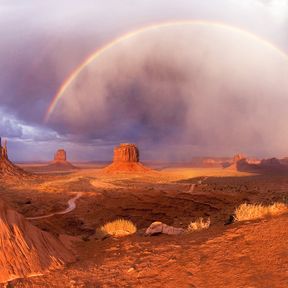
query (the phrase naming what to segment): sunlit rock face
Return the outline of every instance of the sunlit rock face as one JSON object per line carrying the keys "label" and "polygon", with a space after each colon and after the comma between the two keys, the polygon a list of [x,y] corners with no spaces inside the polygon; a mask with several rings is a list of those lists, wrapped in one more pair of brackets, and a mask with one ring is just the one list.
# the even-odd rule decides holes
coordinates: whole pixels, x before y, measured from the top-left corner
{"label": "sunlit rock face", "polygon": [[114,148],[114,155],[113,162],[139,162],[139,151],[136,145],[134,144],[120,144],[120,146]]}
{"label": "sunlit rock face", "polygon": [[0,199],[0,283],[6,282],[14,279],[38,275],[48,271],[63,267],[65,263],[74,261],[76,259],[71,252],[65,248],[63,244],[58,239],[47,232],[41,230],[25,219],[22,215],[11,209]]}
{"label": "sunlit rock face", "polygon": [[2,146],[2,141],[0,136],[0,159],[2,160],[6,159],[8,160],[7,144],[7,140],[4,141],[4,146]]}
{"label": "sunlit rock face", "polygon": [[61,149],[57,150],[57,151],[54,156],[54,161],[57,162],[63,162],[67,161],[66,151],[64,149]]}
{"label": "sunlit rock face", "polygon": [[104,168],[103,172],[113,173],[130,172],[139,173],[152,171],[152,170],[144,166],[139,160],[139,150],[135,144],[132,144],[124,143],[117,146],[114,149],[113,163],[105,168]]}
{"label": "sunlit rock face", "polygon": [[20,168],[12,163],[9,159],[8,157],[7,140],[4,141],[4,145],[2,147],[2,141],[0,136],[0,178],[3,177],[12,176],[16,176],[16,177],[28,175],[25,171]]}

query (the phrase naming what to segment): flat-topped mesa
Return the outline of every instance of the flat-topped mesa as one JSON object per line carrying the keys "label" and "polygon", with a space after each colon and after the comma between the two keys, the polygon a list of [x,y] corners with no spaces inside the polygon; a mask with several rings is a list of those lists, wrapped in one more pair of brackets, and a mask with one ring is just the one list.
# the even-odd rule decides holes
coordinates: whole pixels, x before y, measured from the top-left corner
{"label": "flat-topped mesa", "polygon": [[274,158],[265,159],[261,160],[260,165],[263,167],[277,167],[281,165],[281,161],[278,159],[274,157]]}
{"label": "flat-topped mesa", "polygon": [[103,169],[104,172],[111,173],[120,173],[124,172],[135,173],[151,172],[152,170],[144,166],[139,160],[139,150],[135,144],[124,143],[117,146],[114,149],[113,163]]}
{"label": "flat-topped mesa", "polygon": [[114,148],[114,153],[113,162],[139,162],[139,151],[136,145],[134,144],[130,144],[126,143],[124,144],[120,144],[120,146]]}
{"label": "flat-topped mesa", "polygon": [[54,162],[65,162],[67,161],[67,157],[66,152],[64,149],[61,149],[57,150],[57,151],[54,156]]}

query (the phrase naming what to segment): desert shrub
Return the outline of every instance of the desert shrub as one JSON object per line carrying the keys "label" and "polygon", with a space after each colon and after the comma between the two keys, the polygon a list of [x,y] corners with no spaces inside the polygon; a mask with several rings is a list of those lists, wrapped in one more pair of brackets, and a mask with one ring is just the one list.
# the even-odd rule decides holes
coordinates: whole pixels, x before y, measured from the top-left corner
{"label": "desert shrub", "polygon": [[288,212],[288,208],[287,204],[282,203],[278,202],[274,202],[276,203],[270,205],[256,204],[249,204],[245,203],[240,205],[235,211],[235,215],[234,217],[236,221],[242,221],[253,220],[263,218],[269,216],[274,216],[282,214],[286,212]]}
{"label": "desert shrub", "polygon": [[117,237],[127,236],[128,235],[136,233],[137,229],[135,225],[134,225],[132,221],[123,219],[118,219],[111,222],[109,222],[104,225],[100,228],[100,231],[105,235],[109,235]]}
{"label": "desert shrub", "polygon": [[195,220],[197,221],[192,222],[189,224],[187,229],[189,233],[190,232],[199,231],[204,229],[208,229],[210,225],[210,217],[205,220],[201,217],[197,219]]}

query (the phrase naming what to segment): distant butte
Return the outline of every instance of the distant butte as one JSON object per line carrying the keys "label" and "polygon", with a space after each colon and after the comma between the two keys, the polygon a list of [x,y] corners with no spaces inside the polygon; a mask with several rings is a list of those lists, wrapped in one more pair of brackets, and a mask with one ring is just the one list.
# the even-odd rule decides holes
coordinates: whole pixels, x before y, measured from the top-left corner
{"label": "distant butte", "polygon": [[57,150],[57,151],[54,156],[54,162],[67,162],[67,160],[66,151],[64,149],[61,149]]}
{"label": "distant butte", "polygon": [[137,173],[152,171],[151,169],[146,167],[140,162],[139,158],[139,150],[137,146],[134,144],[124,143],[117,146],[114,148],[114,152],[113,163],[105,168],[104,167],[104,171],[109,173],[118,172],[135,172]]}
{"label": "distant butte", "polygon": [[67,154],[65,150],[63,149],[58,149],[54,155],[54,159],[53,162],[46,167],[47,168],[50,170],[58,171],[65,170],[70,170],[77,169],[77,167],[76,167],[67,160]]}

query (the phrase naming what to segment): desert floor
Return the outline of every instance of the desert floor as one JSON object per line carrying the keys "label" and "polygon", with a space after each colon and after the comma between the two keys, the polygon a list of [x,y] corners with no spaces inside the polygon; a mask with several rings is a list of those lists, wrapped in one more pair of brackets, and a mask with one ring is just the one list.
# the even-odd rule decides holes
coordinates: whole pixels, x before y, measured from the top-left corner
{"label": "desert floor", "polygon": [[[240,203],[271,203],[277,201],[288,201],[288,176],[282,175],[263,176],[226,170],[218,168],[167,168],[144,174],[103,174],[97,165],[82,166],[79,171],[63,173],[42,173],[32,179],[0,182],[0,196],[11,206],[26,217],[35,217],[66,209],[68,200],[75,196],[77,192],[83,192],[82,197],[78,199],[76,209],[66,215],[56,215],[49,218],[29,220],[35,225],[60,237],[77,255],[78,260],[59,271],[54,271],[42,276],[15,280],[7,287],[188,287],[207,288],[211,287],[280,288],[288,287],[288,215],[254,221],[223,225]],[[168,235],[144,236],[145,229],[154,221],[161,221],[172,226],[186,228],[189,223],[199,217],[211,217],[211,225],[208,230],[175,236]],[[111,238],[99,239],[94,231],[106,222],[118,218],[131,219],[137,226],[138,230],[136,234],[118,239]],[[37,164],[23,167],[37,172]]]}

